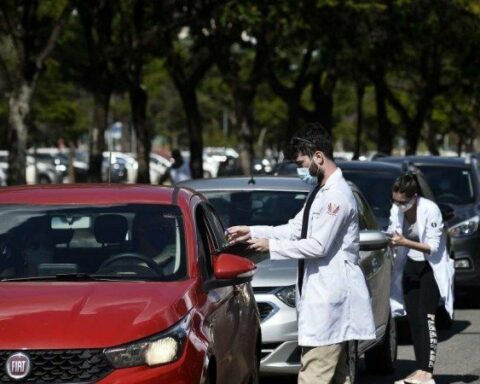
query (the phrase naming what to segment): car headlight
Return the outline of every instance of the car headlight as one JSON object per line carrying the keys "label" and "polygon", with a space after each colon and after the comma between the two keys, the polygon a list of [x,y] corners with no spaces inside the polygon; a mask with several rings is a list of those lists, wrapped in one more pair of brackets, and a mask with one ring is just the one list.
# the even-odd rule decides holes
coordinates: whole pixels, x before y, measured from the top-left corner
{"label": "car headlight", "polygon": [[475,216],[471,218],[453,226],[449,229],[449,233],[453,236],[455,237],[466,236],[470,235],[477,231],[479,224],[480,220],[479,216]]}
{"label": "car headlight", "polygon": [[297,286],[294,285],[283,288],[276,293],[276,295],[282,302],[291,307],[295,307],[296,303],[296,287]]}
{"label": "car headlight", "polygon": [[190,313],[178,323],[166,331],[154,336],[135,342],[121,346],[107,349],[104,352],[110,363],[116,368],[123,368],[143,365],[154,366],[174,362],[182,355],[183,349],[190,325]]}

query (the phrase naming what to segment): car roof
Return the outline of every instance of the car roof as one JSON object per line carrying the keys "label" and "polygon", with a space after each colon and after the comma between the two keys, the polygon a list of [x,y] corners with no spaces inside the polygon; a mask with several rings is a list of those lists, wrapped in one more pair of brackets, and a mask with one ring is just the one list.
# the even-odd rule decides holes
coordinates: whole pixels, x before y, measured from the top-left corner
{"label": "car roof", "polygon": [[59,184],[57,185],[32,185],[4,187],[0,189],[0,204],[43,205],[96,204],[100,205],[133,203],[142,204],[176,204],[177,196],[182,195],[181,198],[188,200],[193,196],[194,192],[184,189],[180,192],[179,188],[163,187],[148,185],[102,184],[73,184],[69,185]]}
{"label": "car roof", "polygon": [[433,156],[408,156],[400,157],[395,156],[393,157],[382,157],[381,160],[383,162],[390,162],[399,163],[408,162],[413,163],[419,165],[431,165],[454,166],[460,166],[469,167],[469,159],[462,157],[455,157]]}
{"label": "car roof", "polygon": [[354,170],[377,171],[382,171],[398,173],[402,172],[402,165],[398,163],[387,163],[380,161],[336,161],[337,166],[345,170]]}
{"label": "car roof", "polygon": [[[177,186],[183,188],[190,188],[199,192],[218,191],[236,191],[240,190],[251,191],[270,191],[293,192],[310,192],[313,188],[297,177],[282,176],[262,176],[253,177],[247,176],[240,176],[198,179],[193,179],[179,183]],[[361,193],[357,186],[353,183],[347,180],[347,182],[352,189]]]}
{"label": "car roof", "polygon": [[201,179],[192,179],[178,184],[178,186],[191,188],[198,191],[215,191],[238,190],[268,190],[309,192],[311,188],[297,177],[281,176],[256,176],[252,177],[248,176],[234,176],[230,177],[224,177]]}

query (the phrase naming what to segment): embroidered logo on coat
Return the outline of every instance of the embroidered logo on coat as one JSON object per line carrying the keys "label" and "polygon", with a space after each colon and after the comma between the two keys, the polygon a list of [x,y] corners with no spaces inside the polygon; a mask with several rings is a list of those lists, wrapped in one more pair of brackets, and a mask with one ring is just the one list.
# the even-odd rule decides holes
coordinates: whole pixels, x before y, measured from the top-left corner
{"label": "embroidered logo on coat", "polygon": [[436,222],[432,222],[431,225],[434,229],[435,228],[437,227],[437,223]]}
{"label": "embroidered logo on coat", "polygon": [[327,207],[327,212],[329,215],[336,216],[340,209],[340,206],[338,205],[332,204],[334,203],[329,203]]}

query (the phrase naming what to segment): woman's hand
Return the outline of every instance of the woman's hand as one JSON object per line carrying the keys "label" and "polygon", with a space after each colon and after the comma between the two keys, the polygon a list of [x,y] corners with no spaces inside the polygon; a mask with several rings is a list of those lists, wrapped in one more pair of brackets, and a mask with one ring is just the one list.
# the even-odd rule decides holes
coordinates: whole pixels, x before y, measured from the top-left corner
{"label": "woman's hand", "polygon": [[390,243],[394,246],[406,246],[407,244],[407,239],[401,234],[397,232],[395,232],[395,233],[390,240]]}
{"label": "woman's hand", "polygon": [[233,227],[228,228],[226,232],[226,237],[228,242],[233,243],[245,241],[249,240],[251,237],[250,230],[249,226],[231,226]]}

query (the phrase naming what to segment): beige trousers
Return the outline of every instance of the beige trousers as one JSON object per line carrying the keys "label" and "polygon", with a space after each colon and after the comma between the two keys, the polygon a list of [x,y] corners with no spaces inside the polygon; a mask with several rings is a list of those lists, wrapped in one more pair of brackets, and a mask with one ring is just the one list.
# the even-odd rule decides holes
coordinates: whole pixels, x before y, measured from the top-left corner
{"label": "beige trousers", "polygon": [[301,367],[298,378],[298,384],[350,384],[346,343],[316,347],[307,347],[302,348]]}

